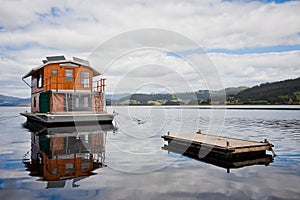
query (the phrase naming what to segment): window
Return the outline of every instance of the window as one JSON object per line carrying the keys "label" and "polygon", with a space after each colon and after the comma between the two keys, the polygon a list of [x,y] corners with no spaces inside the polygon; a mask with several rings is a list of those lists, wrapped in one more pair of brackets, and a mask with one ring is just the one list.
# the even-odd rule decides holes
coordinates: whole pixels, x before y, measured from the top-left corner
{"label": "window", "polygon": [[43,85],[42,73],[39,73],[38,78],[38,82],[37,80],[38,84],[38,88],[41,88]]}
{"label": "window", "polygon": [[88,102],[89,104],[89,98],[88,97],[84,97],[83,102],[83,107],[85,107],[85,108],[89,106]]}
{"label": "window", "polygon": [[81,72],[81,87],[85,88],[89,88],[90,86],[90,73],[88,72]]}
{"label": "window", "polygon": [[34,97],[33,102],[33,107],[36,108],[36,97]]}
{"label": "window", "polygon": [[58,73],[59,72],[55,69],[52,69],[52,75],[57,75]]}
{"label": "window", "polygon": [[73,70],[71,69],[66,69],[65,71],[66,81],[73,81]]}
{"label": "window", "polygon": [[74,172],[74,164],[72,163],[66,163],[65,167],[66,171],[66,174],[69,174]]}
{"label": "window", "polygon": [[56,175],[57,173],[57,168],[53,168],[52,170],[52,174]]}
{"label": "window", "polygon": [[75,107],[78,108],[79,108],[79,97],[75,98]]}

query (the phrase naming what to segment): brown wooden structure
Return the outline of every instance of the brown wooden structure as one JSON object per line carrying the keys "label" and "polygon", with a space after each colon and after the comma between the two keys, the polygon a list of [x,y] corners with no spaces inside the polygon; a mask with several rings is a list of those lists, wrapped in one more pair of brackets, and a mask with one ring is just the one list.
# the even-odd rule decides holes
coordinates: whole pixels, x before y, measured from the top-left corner
{"label": "brown wooden structure", "polygon": [[253,141],[233,138],[206,134],[199,132],[185,134],[173,135],[169,133],[167,135],[163,135],[162,138],[167,141],[169,146],[175,146],[181,150],[183,155],[187,151],[192,152],[196,152],[200,157],[211,156],[223,158],[232,160],[237,159],[248,157],[249,158],[257,156],[265,155],[266,150],[270,150],[275,154],[272,149],[273,145],[266,140],[262,142]]}
{"label": "brown wooden structure", "polygon": [[89,111],[104,112],[104,97],[105,79],[92,79],[100,75],[96,70],[90,67],[88,61],[76,58],[72,60],[66,60],[64,56],[55,56],[46,58],[48,59],[43,61],[43,65],[33,69],[23,77],[23,80],[31,76],[31,84],[28,84],[31,88],[32,101],[31,106],[31,113],[44,113],[49,112],[54,113],[61,112],[84,111]]}
{"label": "brown wooden structure", "polygon": [[166,151],[176,153],[202,162],[224,168],[227,170],[227,173],[230,173],[230,169],[234,169],[241,168],[248,166],[257,165],[263,165],[268,166],[272,161],[273,163],[273,156],[268,154],[264,154],[252,157],[246,157],[238,159],[233,160],[215,156],[212,156],[211,154],[204,157],[199,157],[199,151],[194,151],[188,148],[188,149],[183,152],[176,144],[172,145],[166,145],[161,148]]}
{"label": "brown wooden structure", "polygon": [[[72,119],[69,114],[76,115],[79,120],[80,113],[98,113],[98,115],[82,116],[80,120],[87,120],[86,117],[94,118],[94,120],[112,122],[113,116],[107,114],[105,100],[105,79],[99,77],[101,74],[90,66],[88,61],[74,57],[73,60],[66,60],[64,56],[51,56],[44,60],[42,65],[33,69],[22,78],[27,85],[31,87],[31,113],[20,113],[28,119],[41,122],[45,124],[66,122],[70,122]],[[31,76],[31,84],[27,80]]]}

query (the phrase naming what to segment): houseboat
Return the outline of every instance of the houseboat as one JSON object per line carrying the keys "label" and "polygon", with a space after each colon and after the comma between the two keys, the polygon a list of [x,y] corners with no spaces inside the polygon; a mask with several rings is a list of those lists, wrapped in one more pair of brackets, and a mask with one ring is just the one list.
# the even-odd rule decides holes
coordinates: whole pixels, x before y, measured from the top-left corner
{"label": "houseboat", "polygon": [[[63,56],[49,56],[51,57],[46,57],[41,66],[33,69],[21,78],[31,89],[31,112],[20,113],[27,118],[27,121],[38,123],[48,127],[53,126],[63,126],[89,123],[112,123],[113,118],[113,114],[108,114],[106,110],[105,95],[105,79],[101,78],[100,73],[91,67],[88,61],[79,58],[73,57],[73,60],[68,60]],[[31,84],[29,80],[31,76]]]}

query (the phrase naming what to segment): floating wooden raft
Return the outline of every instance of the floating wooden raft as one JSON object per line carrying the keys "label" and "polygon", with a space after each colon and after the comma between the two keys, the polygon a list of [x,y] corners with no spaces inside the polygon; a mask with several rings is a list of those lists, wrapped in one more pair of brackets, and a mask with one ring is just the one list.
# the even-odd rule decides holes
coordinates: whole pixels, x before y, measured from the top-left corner
{"label": "floating wooden raft", "polygon": [[162,138],[166,141],[168,141],[168,145],[170,146],[179,148],[183,150],[193,151],[198,153],[200,150],[208,155],[213,156],[220,156],[224,158],[235,158],[249,156],[261,155],[266,153],[266,150],[271,150],[275,156],[275,154],[272,149],[273,145],[266,140],[262,142],[253,141],[234,138],[225,137],[213,135],[204,134],[200,132],[193,133],[176,135],[171,135],[169,132],[167,135],[163,135]]}
{"label": "floating wooden raft", "polygon": [[161,148],[169,152],[177,153],[185,156],[205,163],[210,164],[227,169],[227,173],[230,173],[230,169],[243,168],[241,167],[256,165],[263,165],[268,166],[272,161],[273,163],[273,156],[271,155],[266,154],[253,157],[246,157],[232,160],[227,158],[222,158],[215,156],[206,156],[202,158],[200,158],[198,153],[196,152],[187,150],[183,153],[181,149],[175,148],[174,149],[174,145],[165,145],[165,146]]}

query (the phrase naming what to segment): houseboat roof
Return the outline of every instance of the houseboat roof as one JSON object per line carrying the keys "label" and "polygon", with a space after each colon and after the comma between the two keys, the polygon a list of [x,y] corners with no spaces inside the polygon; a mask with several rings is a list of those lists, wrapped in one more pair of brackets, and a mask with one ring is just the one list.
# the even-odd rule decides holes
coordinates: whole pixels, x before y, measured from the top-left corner
{"label": "houseboat roof", "polygon": [[75,67],[84,66],[89,68],[92,69],[93,73],[93,77],[101,75],[101,73],[91,67],[90,66],[88,61],[79,58],[73,57],[73,60],[66,60],[64,56],[50,56],[52,57],[47,57],[46,56],[47,60],[43,60],[43,65],[37,67],[32,69],[32,70],[22,77],[24,79],[33,75],[35,72],[48,65],[51,64],[59,63],[61,67],[62,66]]}

